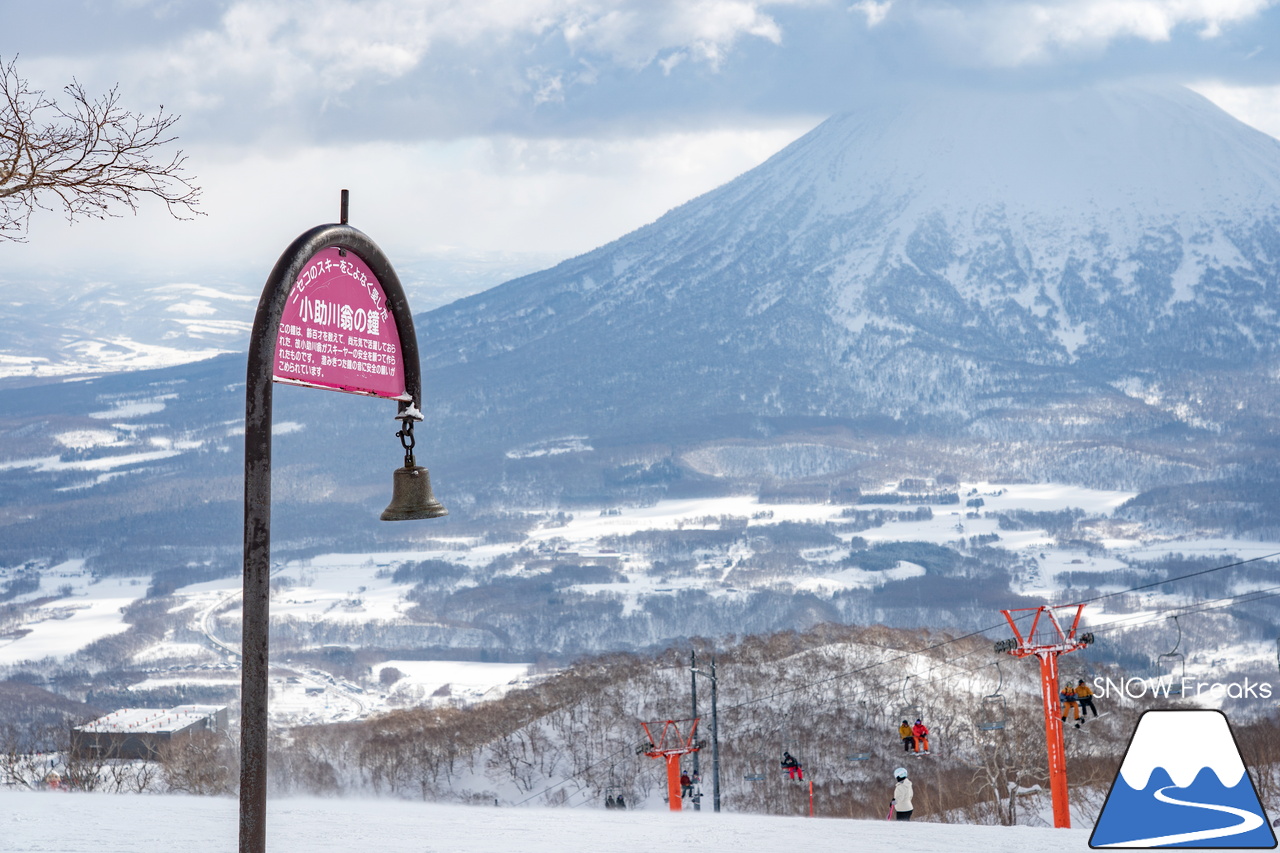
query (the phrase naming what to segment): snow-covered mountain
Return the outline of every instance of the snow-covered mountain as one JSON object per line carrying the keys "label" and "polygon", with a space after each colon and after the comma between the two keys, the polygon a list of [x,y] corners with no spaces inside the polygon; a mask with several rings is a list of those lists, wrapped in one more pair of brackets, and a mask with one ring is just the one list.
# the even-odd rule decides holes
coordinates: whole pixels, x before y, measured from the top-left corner
{"label": "snow-covered mountain", "polygon": [[[597,250],[425,313],[416,320],[426,396],[418,452],[455,523],[475,515],[471,507],[610,507],[677,497],[753,493],[767,498],[849,502],[887,482],[1034,481],[1143,492],[1120,510],[1121,519],[1175,531],[1207,529],[1260,539],[1280,537],[1280,460],[1273,437],[1280,412],[1280,142],[1247,127],[1187,90],[1112,86],[1069,90],[912,93],[836,116],[740,178]],[[56,530],[76,555],[131,537],[237,547],[243,358],[227,355],[193,365],[0,391],[1,540],[21,563]],[[366,399],[282,387],[276,395],[278,495],[278,521],[298,542],[331,542],[356,511],[375,515],[400,450],[383,411]],[[174,290],[174,317],[191,319],[214,299]]]}
{"label": "snow-covered mountain", "polygon": [[1190,786],[1202,770],[1210,768],[1222,785],[1229,788],[1237,785],[1246,771],[1225,716],[1214,710],[1194,710],[1188,711],[1149,713],[1140,722],[1119,771],[1128,785],[1135,790],[1145,790],[1152,773],[1158,768],[1164,768],[1174,785],[1183,788]]}
{"label": "snow-covered mountain", "polygon": [[[430,313],[419,325],[431,395],[444,409],[438,420],[465,422],[472,443],[495,431],[529,441],[563,436],[746,439],[777,431],[759,418],[880,419],[964,441],[1099,440],[1110,445],[1172,432],[1210,437],[1251,429],[1273,414],[1280,300],[1280,142],[1242,124],[1189,90],[1109,86],[1045,92],[947,91],[912,95],[833,117],[759,167],[601,249]],[[1095,453],[1112,471],[1154,463],[1155,472],[1120,474],[1113,486],[1202,478],[1201,461],[1165,447],[1113,447]],[[1057,453],[1024,466],[1026,476],[1059,475]],[[852,457],[824,469],[828,474],[857,468]]]}
{"label": "snow-covered mountain", "polygon": [[[265,257],[257,270],[216,266],[186,279],[139,281],[114,269],[89,274],[68,272],[35,274],[17,269],[0,272],[0,292],[6,296],[0,307],[0,388],[55,378],[99,375],[185,364],[210,358],[222,352],[244,352],[263,281],[275,258]],[[397,258],[397,269],[417,309],[426,310],[485,289],[554,261],[550,254],[478,252],[441,248]]]}
{"label": "snow-covered mountain", "polygon": [[204,284],[176,282],[145,285],[130,281],[116,282],[19,281],[0,279],[0,291],[7,295],[0,313],[0,383],[11,385],[55,378],[173,366],[210,358],[220,353],[244,350],[258,296],[249,287],[234,283]]}

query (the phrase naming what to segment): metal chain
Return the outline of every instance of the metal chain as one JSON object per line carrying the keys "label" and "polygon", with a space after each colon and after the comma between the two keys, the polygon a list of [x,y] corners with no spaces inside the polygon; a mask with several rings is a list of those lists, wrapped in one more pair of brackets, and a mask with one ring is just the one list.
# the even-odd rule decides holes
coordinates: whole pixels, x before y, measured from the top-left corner
{"label": "metal chain", "polygon": [[405,418],[402,422],[402,427],[396,434],[400,440],[405,452],[405,459],[404,468],[410,468],[416,467],[413,453],[413,449],[416,442],[413,433],[413,424],[414,422],[412,418]]}

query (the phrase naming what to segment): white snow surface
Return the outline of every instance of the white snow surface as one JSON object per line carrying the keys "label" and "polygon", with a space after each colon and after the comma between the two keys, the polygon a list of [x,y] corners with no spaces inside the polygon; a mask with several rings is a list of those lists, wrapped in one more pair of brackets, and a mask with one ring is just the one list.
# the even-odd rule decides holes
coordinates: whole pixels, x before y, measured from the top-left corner
{"label": "white snow surface", "polygon": [[[655,810],[621,811],[443,805],[385,799],[289,799],[268,801],[266,847],[270,853],[353,853],[361,851],[420,853],[652,853],[657,850],[694,850],[698,853],[776,853],[795,850],[818,851],[866,850],[899,853],[945,853],[977,849],[987,853],[1025,853],[1030,850],[1086,850],[1089,829],[1008,828],[936,823],[838,820],[686,811],[679,813]],[[8,853],[225,853],[238,847],[238,803],[233,798],[0,791],[0,836]]]}
{"label": "white snow surface", "polygon": [[65,658],[98,639],[125,631],[129,626],[123,622],[122,609],[145,595],[150,578],[111,577],[90,583],[87,576],[68,578],[58,569],[84,563],[76,560],[55,568],[42,581],[41,590],[26,597],[48,593],[48,589],[67,584],[74,589],[69,598],[61,598],[27,612],[20,628],[28,632],[16,638],[0,639],[0,666],[40,660],[46,657]]}
{"label": "white snow surface", "polygon": [[450,696],[458,696],[469,699],[493,698],[505,692],[504,688],[523,679],[529,674],[531,663],[490,663],[466,661],[425,661],[389,660],[371,667],[372,676],[377,679],[385,668],[393,668],[404,674],[393,686],[393,692],[416,691],[428,696],[447,686],[450,690]]}
{"label": "white snow surface", "polygon": [[1154,769],[1161,766],[1168,772],[1174,784],[1181,788],[1191,785],[1197,774],[1206,767],[1213,771],[1224,786],[1232,787],[1238,783],[1246,770],[1232,736],[1226,717],[1216,710],[1178,711],[1150,711],[1142,716],[1120,770],[1121,775],[1129,786],[1136,790],[1144,790]]}

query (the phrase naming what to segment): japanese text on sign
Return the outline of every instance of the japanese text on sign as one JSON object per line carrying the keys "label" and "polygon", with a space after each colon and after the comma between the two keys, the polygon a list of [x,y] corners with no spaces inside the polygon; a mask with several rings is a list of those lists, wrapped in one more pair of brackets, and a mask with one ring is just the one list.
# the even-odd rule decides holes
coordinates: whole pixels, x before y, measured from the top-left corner
{"label": "japanese text on sign", "polygon": [[278,330],[274,377],[278,381],[394,398],[404,393],[403,365],[397,329],[386,307],[385,295],[375,276],[362,261],[350,252],[343,256],[336,247],[323,250],[309,259],[293,285]]}

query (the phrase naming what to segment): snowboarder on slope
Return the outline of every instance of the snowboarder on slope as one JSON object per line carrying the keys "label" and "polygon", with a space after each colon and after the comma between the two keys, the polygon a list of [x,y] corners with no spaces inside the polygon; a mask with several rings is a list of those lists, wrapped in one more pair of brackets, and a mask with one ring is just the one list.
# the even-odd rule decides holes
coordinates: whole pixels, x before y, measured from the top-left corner
{"label": "snowboarder on slope", "polygon": [[1081,715],[1080,723],[1084,723],[1087,719],[1088,711],[1092,710],[1095,718],[1098,716],[1098,712],[1093,702],[1093,692],[1083,679],[1079,680],[1075,690]]}
{"label": "snowboarder on slope", "polygon": [[789,780],[803,780],[803,771],[798,761],[786,751],[784,751],[782,760],[780,763],[783,769],[787,771]]}
{"label": "snowboarder on slope", "polygon": [[914,738],[916,754],[929,754],[928,728],[924,725],[921,719],[917,719],[912,729],[912,733]]}
{"label": "snowboarder on slope", "polygon": [[915,739],[913,734],[911,725],[904,719],[899,727],[898,732],[899,736],[902,740],[904,748],[904,752],[913,752],[915,747]]}
{"label": "snowboarder on slope", "polygon": [[891,804],[894,808],[896,820],[907,821],[911,819],[913,808],[912,798],[913,794],[912,784],[905,768],[899,767],[894,772],[896,784],[894,790],[894,794]]}

